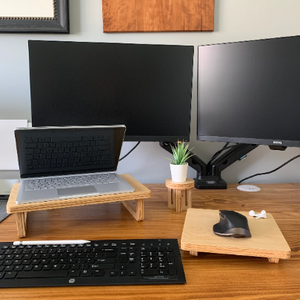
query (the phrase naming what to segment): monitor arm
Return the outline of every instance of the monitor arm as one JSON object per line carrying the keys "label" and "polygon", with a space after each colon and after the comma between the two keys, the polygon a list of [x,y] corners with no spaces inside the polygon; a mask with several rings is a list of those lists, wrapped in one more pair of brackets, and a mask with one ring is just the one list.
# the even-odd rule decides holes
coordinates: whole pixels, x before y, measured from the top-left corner
{"label": "monitor arm", "polygon": [[[246,157],[246,154],[255,149],[259,145],[245,144],[237,144],[209,164],[204,163],[199,157],[195,155],[188,159],[188,165],[197,171],[197,175],[194,179],[195,183],[195,187],[198,189],[226,189],[227,185],[225,181],[221,178],[221,172],[226,168],[236,161],[241,160]],[[171,145],[176,144],[172,142],[160,142],[160,146],[168,152],[172,153]]]}

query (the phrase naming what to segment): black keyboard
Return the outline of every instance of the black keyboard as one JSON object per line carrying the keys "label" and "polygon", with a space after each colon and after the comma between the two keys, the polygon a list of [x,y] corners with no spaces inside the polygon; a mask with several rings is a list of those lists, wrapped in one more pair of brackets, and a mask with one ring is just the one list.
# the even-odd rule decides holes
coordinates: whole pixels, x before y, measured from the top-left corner
{"label": "black keyboard", "polygon": [[177,239],[134,239],[130,240],[95,240],[85,244],[62,244],[40,245],[14,245],[10,242],[0,242],[0,287],[25,287],[58,286],[86,286],[109,285],[134,285],[157,284],[182,284],[186,282]]}
{"label": "black keyboard", "polygon": [[67,140],[65,136],[59,137],[29,137],[25,138],[25,156],[27,168],[31,170],[35,169],[38,170],[51,168],[53,169],[66,167],[83,166],[106,165],[111,165],[111,142],[109,136],[94,136],[72,136]]}

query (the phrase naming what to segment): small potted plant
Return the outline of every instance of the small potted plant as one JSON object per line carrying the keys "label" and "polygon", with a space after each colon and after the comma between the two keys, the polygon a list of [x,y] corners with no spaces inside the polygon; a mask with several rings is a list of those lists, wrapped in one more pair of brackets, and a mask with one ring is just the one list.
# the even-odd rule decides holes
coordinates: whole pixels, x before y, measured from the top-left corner
{"label": "small potted plant", "polygon": [[179,141],[174,145],[176,146],[171,146],[171,148],[173,155],[173,159],[169,158],[166,158],[171,162],[170,166],[171,172],[172,181],[177,182],[185,182],[187,177],[187,175],[188,165],[187,160],[194,155],[188,148],[188,144],[184,142]]}

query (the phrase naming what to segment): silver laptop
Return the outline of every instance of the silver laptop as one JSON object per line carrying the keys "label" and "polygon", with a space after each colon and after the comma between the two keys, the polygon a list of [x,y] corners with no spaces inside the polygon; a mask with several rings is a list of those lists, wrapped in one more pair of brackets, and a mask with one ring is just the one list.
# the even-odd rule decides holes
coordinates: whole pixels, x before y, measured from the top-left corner
{"label": "silver laptop", "polygon": [[15,134],[20,174],[20,185],[16,201],[19,204],[73,198],[130,192],[134,192],[134,188],[116,173],[118,163],[126,128],[124,125],[114,125],[112,126],[81,126],[59,127],[37,127],[16,129]]}

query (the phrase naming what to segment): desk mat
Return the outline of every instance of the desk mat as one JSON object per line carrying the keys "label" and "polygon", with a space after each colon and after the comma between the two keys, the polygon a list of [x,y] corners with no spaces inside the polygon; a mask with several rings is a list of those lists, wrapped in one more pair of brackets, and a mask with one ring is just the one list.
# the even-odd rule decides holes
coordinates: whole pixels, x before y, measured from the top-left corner
{"label": "desk mat", "polygon": [[278,263],[280,259],[286,259],[290,258],[291,250],[285,239],[272,215],[269,212],[266,219],[256,219],[250,216],[248,212],[237,211],[247,217],[249,226],[252,236],[251,238],[243,238],[223,237],[215,235],[213,231],[213,225],[220,221],[219,210],[198,209],[188,208],[186,216],[181,241],[181,250],[190,251],[190,255],[197,255],[198,252],[202,252],[259,257],[264,257],[268,258],[269,262]]}

